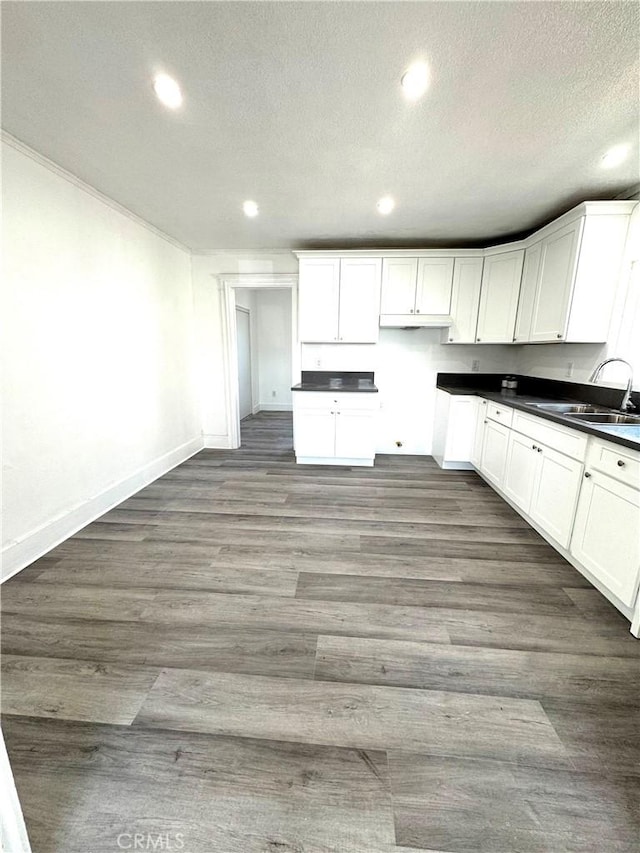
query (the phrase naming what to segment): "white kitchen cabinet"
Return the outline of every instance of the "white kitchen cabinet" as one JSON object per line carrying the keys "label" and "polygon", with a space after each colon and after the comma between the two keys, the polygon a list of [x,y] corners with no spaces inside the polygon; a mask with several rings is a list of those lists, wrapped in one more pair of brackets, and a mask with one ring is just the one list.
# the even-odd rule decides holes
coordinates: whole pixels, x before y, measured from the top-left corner
{"label": "white kitchen cabinet", "polygon": [[476,428],[477,397],[469,395],[452,395],[438,388],[436,395],[436,400],[432,454],[439,466],[445,469],[457,469],[468,470],[472,468],[471,457]]}
{"label": "white kitchen cabinet", "polygon": [[[547,343],[552,342],[606,342],[631,212],[628,206],[621,202],[586,203],[577,216],[575,211],[541,230],[542,239],[539,243],[541,251],[534,296],[528,328],[523,310],[522,325],[519,321],[516,337],[517,342]],[[531,291],[527,288],[521,295],[521,304],[525,304]]]}
{"label": "white kitchen cabinet", "polygon": [[302,342],[374,343],[378,340],[381,268],[381,258],[301,258],[299,273],[299,337]]}
{"label": "white kitchen cabinet", "polygon": [[539,275],[532,313],[529,340],[535,342],[561,340],[565,337],[566,323],[578,257],[578,252],[583,226],[583,217],[560,229],[543,240]]}
{"label": "white kitchen cabinet", "polygon": [[530,517],[563,548],[568,548],[574,519],[582,472],[582,463],[546,446],[539,446],[535,454],[538,458],[529,513]]}
{"label": "white kitchen cabinet", "polygon": [[481,465],[487,409],[487,400],[479,397],[476,402],[476,424],[470,459],[471,463],[476,469],[480,469]]}
{"label": "white kitchen cabinet", "polygon": [[542,242],[538,242],[525,250],[525,254],[514,337],[514,341],[518,343],[526,343],[530,340],[532,318],[537,289],[542,256]]}
{"label": "white kitchen cabinet", "polygon": [[376,416],[379,406],[378,395],[373,393],[341,392],[342,393],[296,391],[293,395],[294,448],[297,462],[304,464],[342,464],[372,466],[374,461],[376,436]]}
{"label": "white kitchen cabinet", "polygon": [[484,427],[483,445],[480,469],[484,476],[493,482],[496,486],[501,487],[504,477],[510,431],[508,427],[487,418]]}
{"label": "white kitchen cabinet", "polygon": [[503,490],[509,499],[524,512],[528,514],[531,506],[531,500],[538,463],[538,446],[531,439],[512,430],[510,433],[503,486]]}
{"label": "white kitchen cabinet", "polygon": [[482,279],[476,341],[480,343],[513,343],[515,325],[524,257],[524,249],[489,255],[485,258]]}
{"label": "white kitchen cabinet", "polygon": [[450,315],[452,285],[454,266],[454,258],[450,257],[435,258],[423,257],[418,260],[415,313],[427,315]]}
{"label": "white kitchen cabinet", "polygon": [[570,550],[571,555],[590,572],[627,607],[632,607],[637,594],[640,571],[640,491],[597,470],[586,470],[581,487]]}
{"label": "white kitchen cabinet", "polygon": [[381,326],[406,324],[417,325],[448,325],[450,321],[450,313],[454,264],[454,258],[446,256],[440,257],[430,257],[417,258],[393,257],[383,259],[380,322]]}
{"label": "white kitchen cabinet", "polygon": [[304,258],[299,261],[299,336],[301,341],[310,342],[335,342],[338,338],[339,292],[340,279],[340,258]]}
{"label": "white kitchen cabinet", "polygon": [[304,457],[335,457],[335,410],[328,407],[326,409],[294,408],[294,419],[295,451],[297,456]]}
{"label": "white kitchen cabinet", "polygon": [[447,339],[449,343],[475,343],[483,265],[483,257],[455,258],[453,277],[451,304],[451,312],[452,322],[448,332]]}
{"label": "white kitchen cabinet", "polygon": [[364,343],[377,341],[379,333],[379,319],[381,268],[381,260],[377,258],[350,258],[340,260],[339,316],[338,334],[339,342]]}
{"label": "white kitchen cabinet", "polygon": [[384,315],[406,315],[414,313],[415,307],[418,258],[393,257],[395,258],[384,258],[382,266],[382,284],[380,313]]}

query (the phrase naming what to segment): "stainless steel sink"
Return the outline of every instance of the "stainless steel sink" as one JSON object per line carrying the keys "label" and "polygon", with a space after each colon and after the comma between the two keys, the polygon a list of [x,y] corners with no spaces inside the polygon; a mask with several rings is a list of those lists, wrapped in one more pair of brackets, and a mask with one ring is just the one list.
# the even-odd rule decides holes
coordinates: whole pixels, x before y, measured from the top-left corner
{"label": "stainless steel sink", "polygon": [[570,417],[578,419],[587,423],[602,424],[612,424],[631,425],[636,424],[640,425],[640,416],[629,415],[625,414],[607,413],[571,413]]}
{"label": "stainless steel sink", "polygon": [[561,414],[586,413],[594,413],[603,412],[603,409],[586,404],[556,403],[534,403],[533,405],[537,408]]}

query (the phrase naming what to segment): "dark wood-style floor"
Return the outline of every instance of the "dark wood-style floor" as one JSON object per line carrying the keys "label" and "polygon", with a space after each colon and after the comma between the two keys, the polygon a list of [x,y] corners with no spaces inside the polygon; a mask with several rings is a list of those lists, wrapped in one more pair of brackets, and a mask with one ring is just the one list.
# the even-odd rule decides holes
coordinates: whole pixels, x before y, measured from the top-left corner
{"label": "dark wood-style floor", "polygon": [[608,853],[640,850],[640,643],[630,636],[627,622],[472,472],[441,472],[430,458],[380,456],[373,469],[296,467],[291,450],[291,416],[273,413],[245,420],[241,451],[203,451],[61,545],[3,586],[2,604],[4,730],[35,853],[100,853],[125,849],[179,849],[193,853],[404,853],[413,850],[489,853],[584,851]]}

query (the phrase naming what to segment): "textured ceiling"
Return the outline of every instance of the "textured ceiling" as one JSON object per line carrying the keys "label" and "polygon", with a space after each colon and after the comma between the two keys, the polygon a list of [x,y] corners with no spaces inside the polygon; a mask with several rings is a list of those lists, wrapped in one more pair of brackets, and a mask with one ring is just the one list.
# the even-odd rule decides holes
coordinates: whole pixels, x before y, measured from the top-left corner
{"label": "textured ceiling", "polygon": [[[10,133],[194,250],[225,248],[292,248],[310,246],[471,244],[531,229],[585,198],[611,198],[638,181],[638,4],[611,2],[319,2],[6,2],[2,2],[2,124]],[[421,102],[411,104],[402,97],[398,78],[415,58],[426,58],[432,70],[432,86]],[[151,77],[159,69],[177,77],[186,99],[180,112],[166,111],[152,95]],[[605,172],[598,163],[606,148],[625,141],[633,146],[632,156],[619,168]],[[386,193],[397,199],[397,209],[385,219],[375,211],[375,201]],[[240,206],[247,197],[259,201],[260,217],[245,219]]]}

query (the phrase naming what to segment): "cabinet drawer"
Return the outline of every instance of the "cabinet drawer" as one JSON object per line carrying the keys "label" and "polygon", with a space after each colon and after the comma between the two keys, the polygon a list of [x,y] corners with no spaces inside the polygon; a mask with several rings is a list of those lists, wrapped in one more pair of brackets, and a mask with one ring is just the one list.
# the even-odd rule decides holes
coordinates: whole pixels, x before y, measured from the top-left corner
{"label": "cabinet drawer", "polygon": [[374,411],[379,408],[379,395],[374,392],[337,392],[293,391],[293,402],[294,410],[302,409],[353,410],[365,410]]}
{"label": "cabinet drawer", "polygon": [[501,423],[506,427],[510,427],[512,422],[513,412],[514,411],[511,407],[505,406],[489,401],[487,403],[486,417],[492,420]]}
{"label": "cabinet drawer", "polygon": [[640,453],[634,453],[634,451],[624,447],[591,439],[588,451],[587,460],[588,467],[598,470],[640,491]]}
{"label": "cabinet drawer", "polygon": [[530,438],[581,462],[585,460],[588,437],[582,433],[550,422],[541,418],[531,417],[515,411],[512,425],[513,429]]}

